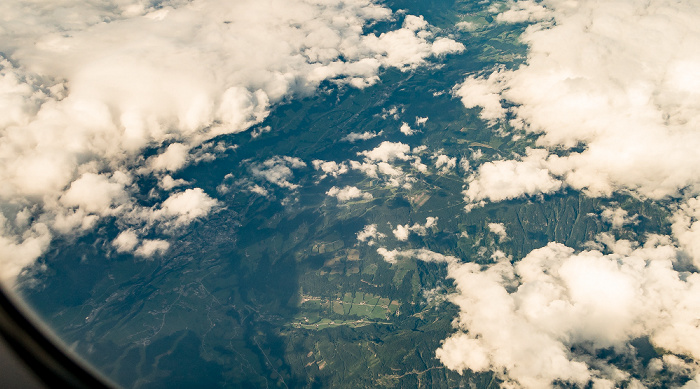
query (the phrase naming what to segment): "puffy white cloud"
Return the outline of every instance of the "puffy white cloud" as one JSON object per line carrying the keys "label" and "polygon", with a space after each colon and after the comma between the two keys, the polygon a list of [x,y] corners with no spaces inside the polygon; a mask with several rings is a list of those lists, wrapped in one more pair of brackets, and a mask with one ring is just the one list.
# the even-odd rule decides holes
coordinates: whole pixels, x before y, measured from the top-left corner
{"label": "puffy white cloud", "polygon": [[382,233],[377,230],[377,224],[369,224],[364,227],[363,230],[357,233],[357,240],[360,242],[367,242],[367,244],[371,246],[375,244],[377,240],[386,237],[386,235]]}
{"label": "puffy white cloud", "polygon": [[[700,12],[691,2],[650,1],[646,3],[550,0],[539,3],[519,1],[496,19],[503,22],[546,20],[527,29],[521,39],[530,46],[527,63],[516,70],[497,69],[484,77],[470,76],[453,91],[468,108],[482,106],[481,117],[490,121],[505,120],[508,111],[530,131],[539,133],[539,149],[518,160],[487,162],[470,177],[466,197],[470,202],[488,198],[493,201],[556,191],[562,184],[604,197],[618,190],[628,190],[652,198],[698,194],[698,178],[691,173],[699,161],[695,151],[700,141],[695,129],[700,118],[700,94],[692,88],[694,77],[684,66],[698,61],[691,46],[700,44],[700,29],[693,21]],[[698,267],[700,250],[695,199],[685,200],[674,215],[672,237],[651,236],[643,248],[605,235],[599,238],[612,254],[590,251],[578,252],[555,243],[532,252],[514,266],[504,260],[484,271],[474,264],[450,264],[449,275],[455,279],[459,292],[452,300],[462,309],[457,324],[463,330],[446,340],[437,355],[451,369],[503,372],[504,379],[525,387],[544,387],[559,379],[582,385],[591,382],[613,386],[626,376],[595,357],[596,349],[611,347],[622,353],[634,337],[648,337],[656,348],[698,360],[698,327],[691,321],[700,306],[698,273],[678,273],[672,266],[687,257]],[[617,229],[635,220],[620,209],[606,209],[601,216]],[[659,365],[673,366],[674,356],[666,353]],[[694,367],[684,373],[692,376]],[[529,184],[518,178],[528,177]]]}
{"label": "puffy white cloud", "polygon": [[466,21],[462,21],[455,24],[456,28],[462,31],[475,31],[478,26],[477,24],[472,22]]}
{"label": "puffy white cloud", "polygon": [[438,38],[431,44],[424,39],[432,34],[424,29],[428,26],[422,16],[407,15],[404,21],[403,28],[378,35],[368,35],[363,37],[363,43],[366,47],[382,56],[385,61],[404,70],[412,69],[421,64],[429,56],[460,52],[465,49],[464,45],[449,38]]}
{"label": "puffy white cloud", "polygon": [[546,193],[553,193],[561,188],[562,182],[558,179],[553,177],[542,161],[543,155],[547,154],[541,150],[530,150],[529,154],[520,161],[510,160],[503,160],[483,163],[468,179],[469,185],[464,192],[466,200],[470,203],[477,203],[484,200],[497,201]]}
{"label": "puffy white cloud", "polygon": [[262,177],[269,182],[284,188],[293,189],[299,188],[297,184],[293,184],[289,181],[293,176],[293,169],[297,169],[306,167],[306,163],[295,157],[284,156],[284,157],[275,156],[261,163],[256,163],[251,166],[251,171],[254,176]]}
{"label": "puffy white cloud", "polygon": [[158,239],[154,240],[148,239],[144,239],[139,246],[134,252],[135,255],[140,257],[149,258],[155,255],[162,255],[169,249],[170,245],[167,241]]}
{"label": "puffy white cloud", "polygon": [[26,125],[37,112],[43,102],[47,100],[51,92],[48,90],[38,88],[35,84],[28,83],[23,79],[23,75],[16,71],[12,63],[3,57],[0,57],[0,109],[4,114],[0,121],[0,128],[5,128],[11,125]]}
{"label": "puffy white cloud", "polygon": [[682,388],[685,389],[692,389],[699,388],[700,386],[700,375],[696,375],[693,380],[687,382]]}
{"label": "puffy white cloud", "polygon": [[496,20],[499,22],[512,23],[527,22],[531,22],[551,19],[552,13],[548,8],[537,2],[530,0],[522,0],[518,1],[511,1],[507,10],[497,15]]}
{"label": "puffy white cloud", "polygon": [[[403,170],[399,167],[395,167],[388,163],[384,162],[380,162],[376,164],[376,166],[378,171],[383,174],[395,178],[402,177],[404,174]],[[398,186],[397,184],[393,186]]]}
{"label": "puffy white cloud", "polygon": [[426,164],[422,163],[422,161],[420,157],[415,157],[413,161],[411,162],[411,166],[421,173],[427,173],[428,171],[428,167]]}
{"label": "puffy white cloud", "polygon": [[383,247],[381,247],[377,249],[377,253],[382,256],[385,261],[389,263],[396,263],[397,259],[398,254],[399,256],[399,251],[395,249],[390,251]]}
{"label": "puffy white cloud", "polygon": [[[45,220],[50,229],[55,223],[64,232],[90,225],[106,208],[134,201],[129,194],[139,189],[125,184],[121,193],[113,176],[117,172],[157,175],[161,188],[168,190],[183,183],[159,177],[195,161],[214,158],[213,150],[203,152],[202,144],[215,136],[248,130],[267,116],[271,106],[290,97],[309,95],[324,81],[363,87],[378,82],[380,68],[393,67],[406,70],[422,65],[430,57],[463,50],[459,43],[435,35],[421,17],[406,15],[403,27],[377,35],[365,32],[368,24],[394,18],[391,10],[370,0],[333,1],[277,0],[263,3],[251,0],[224,2],[209,0],[176,0],[164,1],[122,0],[104,3],[61,0],[45,3],[10,0],[0,3],[0,110],[4,113],[0,119],[0,202],[7,220],[14,220],[14,209],[33,209],[33,220]],[[113,185],[102,182],[94,194],[82,193],[81,186],[92,178],[88,174],[107,177]],[[4,229],[4,240],[21,242],[22,230]],[[143,161],[144,149],[162,150],[160,154]],[[26,225],[25,231],[40,225]],[[32,263],[18,257],[18,263]]]}
{"label": "puffy white cloud", "polygon": [[448,54],[459,53],[465,50],[465,46],[461,43],[455,41],[451,39],[442,37],[435,40],[432,45],[431,50],[432,54],[437,55],[444,55]]}
{"label": "puffy white cloud", "polygon": [[356,153],[365,157],[363,162],[353,161],[349,161],[350,167],[354,170],[360,170],[369,177],[382,179],[385,183],[391,186],[409,189],[416,180],[411,174],[405,172],[401,166],[396,165],[404,161],[411,161],[410,166],[420,172],[424,173],[428,171],[427,165],[423,164],[418,154],[425,152],[427,146],[418,146],[412,149],[406,143],[385,141],[373,149]]}
{"label": "puffy white cloud", "polygon": [[162,153],[156,156],[149,158],[149,165],[154,170],[176,171],[186,165],[189,154],[188,147],[180,143],[173,143],[167,147],[167,149]]}
{"label": "puffy white cloud", "polygon": [[503,76],[501,72],[493,72],[486,78],[482,78],[474,76],[469,76],[464,82],[453,89],[453,95],[460,97],[461,101],[466,108],[470,108],[481,107],[480,117],[486,120],[494,121],[505,117],[506,110],[501,103],[502,96],[500,94],[503,89],[502,82]]}
{"label": "puffy white cloud", "polygon": [[621,208],[617,207],[618,208],[606,208],[602,210],[601,216],[603,220],[611,224],[613,229],[619,229],[628,224],[636,224],[638,221],[638,215],[630,216],[627,211]]}
{"label": "puffy white cloud", "polygon": [[499,240],[502,241],[506,239],[507,238],[507,234],[504,223],[488,223],[487,226],[489,230],[490,231],[499,237]]}
{"label": "puffy white cloud", "polygon": [[431,228],[437,224],[438,217],[427,217],[426,219],[426,223],[424,224],[422,228],[428,229],[426,228]]}
{"label": "puffy white cloud", "polygon": [[409,236],[409,226],[408,224],[406,225],[397,225],[397,226],[392,232],[398,241],[407,241]]}
{"label": "puffy white cloud", "polygon": [[402,27],[412,31],[417,31],[424,30],[428,25],[427,21],[421,16],[408,15],[405,19]]}
{"label": "puffy white cloud", "polygon": [[451,170],[455,168],[457,163],[457,158],[455,157],[450,158],[449,156],[442,154],[436,156],[435,167],[441,169],[441,173],[447,173]]}
{"label": "puffy white cloud", "polygon": [[305,162],[303,162],[300,158],[294,157],[284,156],[283,159],[288,165],[295,169],[302,168],[307,166]]}
{"label": "puffy white cloud", "polygon": [[457,292],[449,299],[461,309],[455,324],[460,331],[447,338],[436,354],[448,368],[456,370],[494,371],[508,383],[529,388],[549,387],[558,380],[584,386],[589,383],[612,386],[627,378],[626,374],[595,357],[596,351],[612,347],[619,353],[629,352],[629,342],[636,338],[646,337],[664,353],[680,354],[696,359],[700,356],[700,330],[694,323],[700,304],[700,274],[680,274],[672,268],[678,251],[668,239],[652,238],[642,247],[622,243],[611,246],[612,253],[606,255],[598,251],[577,252],[561,244],[553,243],[533,251],[514,265],[508,257],[502,256],[500,261],[485,269],[474,263],[465,263],[456,258],[425,250],[388,250],[380,247],[377,252],[391,263],[403,258],[415,258],[426,261],[447,263],[449,277],[454,278]]}
{"label": "puffy white cloud", "polygon": [[327,196],[336,197],[339,202],[345,202],[356,199],[360,199],[369,200],[373,198],[372,194],[364,192],[356,187],[352,186],[347,186],[340,188],[334,186],[326,192]]}
{"label": "puffy white cloud", "polygon": [[[549,19],[529,27],[520,38],[529,48],[527,63],[514,70],[499,69],[482,77],[471,75],[455,91],[467,107],[483,106],[482,117],[491,121],[504,119],[507,110],[530,131],[541,134],[538,141],[539,146],[569,151],[556,155],[542,156],[542,165],[570,186],[596,196],[607,196],[617,190],[632,190],[646,197],[656,199],[680,195],[681,191],[697,194],[700,182],[692,167],[700,164],[700,136],[695,130],[700,122],[700,91],[696,72],[689,70],[700,66],[700,58],[694,48],[700,46],[700,28],[695,21],[700,15],[700,9],[691,1],[654,0],[640,3],[620,0],[571,2],[564,0],[549,0],[537,3],[528,0],[512,3],[511,9],[498,16],[504,21]],[[507,101],[512,108],[505,108],[501,100]]]}
{"label": "puffy white cloud", "polygon": [[[390,176],[394,178],[401,178],[404,174],[403,170],[399,167],[396,167],[388,163],[384,162],[380,162],[376,164],[376,165],[379,172],[385,175]],[[397,186],[399,185],[394,185]]]}
{"label": "puffy white cloud", "polygon": [[695,197],[690,199],[679,207],[672,217],[672,234],[674,238],[678,243],[684,254],[690,258],[696,269],[700,269],[700,198]]}
{"label": "puffy white cloud", "polygon": [[149,216],[151,220],[162,220],[170,223],[177,227],[185,225],[196,219],[207,216],[211,211],[219,205],[218,201],[210,197],[200,188],[188,189],[182,192],[172,194],[161,204],[160,208],[151,212]]}
{"label": "puffy white cloud", "polygon": [[349,170],[347,164],[343,163],[338,164],[338,163],[334,161],[330,161],[314,160],[312,164],[315,170],[320,170],[325,173],[321,176],[321,180],[329,175],[335,177],[347,173]]}
{"label": "puffy white cloud", "polygon": [[133,252],[139,243],[139,239],[137,234],[132,230],[125,230],[120,233],[112,242],[112,246],[114,246],[118,252]]}
{"label": "puffy white cloud", "polygon": [[409,124],[405,122],[402,122],[402,124],[400,128],[400,132],[407,136],[410,136],[416,133],[417,131],[411,128]]}
{"label": "puffy white cloud", "polygon": [[358,170],[360,171],[369,177],[374,178],[378,178],[377,169],[377,165],[369,162],[350,161],[350,165],[353,170]]}
{"label": "puffy white cloud", "polygon": [[263,127],[257,128],[252,131],[251,134],[251,138],[256,138],[265,133],[272,131],[272,128],[269,126],[265,126]]}
{"label": "puffy white cloud", "polygon": [[465,157],[464,157],[459,160],[459,168],[465,173],[470,171],[471,165],[469,159]]}
{"label": "puffy white cloud", "polygon": [[427,234],[429,228],[431,228],[437,224],[438,217],[427,217],[426,223],[422,225],[416,222],[412,227],[410,224],[402,225],[398,225],[392,232],[396,238],[400,241],[407,241],[410,234],[412,232],[417,234],[423,236]]}
{"label": "puffy white cloud", "polygon": [[124,230],[112,241],[112,246],[120,253],[132,253],[138,257],[149,258],[159,254],[165,253],[170,247],[170,243],[164,240],[158,239],[141,239],[135,231],[131,230]]}
{"label": "puffy white cloud", "polygon": [[189,183],[186,180],[182,179],[173,179],[171,175],[167,175],[158,181],[158,186],[168,191],[176,187],[186,185]]}
{"label": "puffy white cloud", "polygon": [[109,213],[113,204],[126,198],[126,193],[122,183],[112,181],[104,175],[91,173],[85,173],[79,178],[71,183],[70,188],[60,197],[60,202],[68,207],[79,207],[87,212],[101,214],[105,214]]}
{"label": "puffy white cloud", "polygon": [[13,233],[12,228],[5,217],[0,214],[0,257],[0,281],[9,286],[14,285],[16,278],[22,271],[27,266],[33,263],[48,247],[52,239],[52,235],[47,225],[43,223],[34,223],[20,234]]}
{"label": "puffy white cloud", "polygon": [[[452,91],[468,108],[481,107],[481,117],[492,123],[506,119],[526,131],[538,134],[538,150],[531,150],[524,158],[484,163],[470,177],[465,197],[469,202],[494,201],[555,191],[564,185],[597,196],[608,196],[617,191],[627,191],[643,198],[660,199],[674,197],[682,199],[673,217],[672,236],[650,236],[641,248],[628,241],[615,241],[611,234],[599,236],[599,243],[609,254],[591,250],[579,252],[556,243],[532,252],[514,265],[505,259],[485,270],[474,264],[450,264],[447,271],[459,290],[452,300],[462,311],[456,322],[461,331],[446,340],[437,355],[452,370],[499,371],[506,383],[526,387],[547,387],[557,380],[580,385],[619,386],[626,375],[595,356],[598,349],[611,347],[623,354],[635,337],[647,337],[664,356],[649,366],[650,370],[665,368],[691,377],[696,376],[700,349],[696,347],[700,334],[696,321],[699,304],[700,273],[678,272],[677,268],[700,267],[700,236],[698,200],[700,181],[693,168],[699,164],[700,91],[696,72],[689,69],[700,65],[696,47],[700,46],[699,8],[691,1],[652,0],[647,2],[607,1],[527,0],[509,3],[509,9],[495,18],[501,22],[531,22],[520,39],[530,47],[526,63],[513,71],[498,67],[484,76],[470,75]],[[636,221],[621,209],[606,209],[601,216],[616,229]],[[688,364],[672,354],[682,355],[693,362]],[[632,380],[631,385],[639,387],[645,383]]]}
{"label": "puffy white cloud", "polygon": [[63,212],[56,214],[51,224],[51,228],[57,233],[63,234],[67,234],[72,232],[85,231],[94,227],[95,223],[99,220],[99,216],[95,214],[91,214],[80,208],[70,210],[63,210]]}
{"label": "puffy white cloud", "polygon": [[369,160],[373,161],[390,162],[397,159],[402,160],[407,160],[411,157],[406,153],[410,154],[411,148],[406,144],[399,142],[394,142],[384,141],[378,146],[371,150],[368,150],[358,153],[358,155],[363,155]]}

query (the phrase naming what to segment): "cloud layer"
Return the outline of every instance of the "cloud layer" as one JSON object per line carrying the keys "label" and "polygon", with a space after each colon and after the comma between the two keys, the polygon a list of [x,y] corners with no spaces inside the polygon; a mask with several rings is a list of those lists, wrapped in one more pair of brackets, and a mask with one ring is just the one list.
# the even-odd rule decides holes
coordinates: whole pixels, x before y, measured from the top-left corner
{"label": "cloud layer", "polygon": [[635,353],[630,341],[645,336],[666,356],[650,362],[650,366],[677,362],[691,371],[697,367],[680,360],[674,354],[700,360],[700,329],[696,324],[697,313],[700,309],[700,274],[679,274],[673,267],[678,250],[666,238],[653,238],[640,248],[628,241],[611,242],[609,255],[596,250],[577,252],[561,244],[553,243],[533,251],[515,265],[506,257],[484,269],[480,264],[462,262],[457,258],[423,249],[409,250],[378,248],[377,252],[389,263],[408,258],[448,264],[448,277],[454,279],[457,290],[449,299],[461,309],[455,324],[459,331],[446,339],[436,355],[448,368],[459,371],[495,371],[507,385],[530,388],[550,387],[557,382],[568,382],[581,387],[592,384],[596,387],[619,387],[623,382],[639,384],[653,382],[653,373],[638,380],[597,355],[598,351],[611,348],[621,355]]}
{"label": "cloud layer", "polygon": [[450,269],[450,277],[454,278],[460,293],[451,300],[463,311],[458,320],[458,327],[469,332],[459,332],[446,340],[436,355],[451,369],[461,369],[506,371],[505,378],[527,387],[545,387],[558,380],[567,381],[584,386],[590,381],[613,386],[629,377],[595,356],[597,350],[613,348],[620,353],[630,352],[629,342],[635,338],[648,337],[655,346],[665,351],[699,359],[700,351],[697,347],[700,332],[693,319],[700,306],[698,295],[700,280],[698,274],[682,276],[672,268],[676,250],[665,242],[651,242],[634,250],[622,244],[617,251],[607,255],[594,251],[575,252],[570,248],[554,243],[532,252],[514,266],[507,261],[483,271],[473,264],[453,265]]}
{"label": "cloud layer", "polygon": [[[462,45],[452,40],[434,36],[424,18],[405,14],[402,27],[379,34],[365,33],[367,24],[396,18],[389,9],[368,0],[333,1],[285,0],[220,2],[207,0],[149,2],[138,0],[120,0],[104,3],[63,0],[41,4],[12,0],[0,4],[0,155],[0,203],[2,211],[0,278],[11,282],[21,269],[39,256],[57,231],[64,233],[89,228],[100,216],[126,214],[133,220],[138,207],[133,200],[136,177],[151,174],[158,178],[164,190],[188,184],[168,176],[197,158],[191,151],[217,135],[241,132],[262,121],[274,104],[293,97],[312,94],[323,80],[361,88],[377,82],[380,69],[393,66],[405,71],[425,63],[427,58],[464,50]],[[143,162],[142,152],[149,147],[160,152]],[[259,173],[271,180],[273,172],[263,167]],[[191,212],[182,221],[207,214]],[[163,245],[156,249],[144,249],[144,253],[162,251]]]}
{"label": "cloud layer", "polygon": [[[528,63],[514,70],[498,69],[484,76],[469,76],[454,92],[467,107],[482,107],[481,116],[489,121],[510,120],[511,124],[542,135],[538,139],[539,146],[569,151],[560,155],[537,154],[539,167],[573,188],[584,190],[589,194],[606,196],[617,190],[632,190],[646,197],[658,199],[687,192],[697,194],[700,182],[692,167],[700,163],[698,126],[700,122],[700,80],[696,70],[700,65],[700,59],[695,48],[700,46],[700,28],[696,22],[700,11],[694,2],[657,0],[642,2],[617,0],[568,2],[563,0],[547,0],[537,4],[529,1],[516,2],[496,19],[506,22],[543,20],[530,26],[520,38],[529,46]],[[522,186],[499,197],[532,194],[530,188]],[[528,171],[535,161],[530,157],[515,163]],[[487,184],[477,176],[473,182],[488,194]],[[502,101],[508,102],[512,107],[501,105]],[[542,191],[554,188],[547,184]]]}
{"label": "cloud layer", "polygon": [[[695,171],[699,158],[700,91],[698,73],[700,58],[695,47],[700,47],[699,7],[691,1],[605,1],[527,0],[509,3],[508,9],[495,17],[498,23],[531,23],[520,39],[529,46],[527,63],[512,71],[498,66],[484,75],[470,75],[452,91],[467,108],[481,107],[480,116],[492,124],[508,124],[510,128],[539,134],[537,145],[523,156],[480,164],[470,176],[464,194],[468,209],[486,202],[552,193],[568,186],[594,196],[609,196],[616,192],[630,193],[641,198],[671,200],[673,230],[671,236],[646,236],[644,244],[614,240],[610,234],[598,237],[607,253],[575,250],[555,243],[531,252],[514,265],[507,259],[483,269],[478,265],[449,262],[449,273],[459,289],[452,301],[461,308],[456,324],[459,331],[447,339],[436,355],[452,370],[495,371],[510,385],[534,388],[547,387],[562,380],[579,386],[610,387],[653,383],[654,373],[678,363],[691,376],[698,373],[700,329],[697,325],[699,274],[677,269],[700,268],[698,195],[700,180]],[[664,357],[649,363],[649,375],[634,379],[598,356],[597,351],[610,348],[622,356],[634,351],[630,343],[634,338],[648,338]],[[604,209],[601,216],[616,231],[637,221],[623,209]]]}

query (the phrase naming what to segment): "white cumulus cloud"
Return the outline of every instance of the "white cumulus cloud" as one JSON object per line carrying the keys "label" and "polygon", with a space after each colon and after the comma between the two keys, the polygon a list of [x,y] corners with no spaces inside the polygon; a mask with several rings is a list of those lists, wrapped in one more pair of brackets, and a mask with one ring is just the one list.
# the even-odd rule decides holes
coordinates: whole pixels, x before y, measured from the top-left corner
{"label": "white cumulus cloud", "polygon": [[380,145],[373,149],[360,152],[357,155],[363,155],[369,160],[373,161],[390,162],[397,159],[400,160],[408,160],[411,149],[409,145],[399,142],[395,142],[383,141]]}
{"label": "white cumulus cloud", "polygon": [[488,223],[487,226],[489,230],[490,231],[499,237],[499,240],[502,241],[506,239],[507,237],[507,232],[504,224],[502,223]]}
{"label": "white cumulus cloud", "polygon": [[130,230],[124,230],[112,241],[112,245],[116,248],[118,252],[131,252],[135,249],[139,242],[138,235],[134,231]]}
{"label": "white cumulus cloud", "polygon": [[450,158],[449,156],[442,154],[436,155],[435,167],[441,170],[439,171],[444,174],[448,173],[456,167],[457,163],[457,158],[455,157]]}
{"label": "white cumulus cloud", "polygon": [[[692,168],[700,163],[700,135],[696,130],[700,121],[700,83],[696,70],[700,65],[700,57],[695,48],[700,46],[699,8],[691,1],[654,0],[647,2],[630,2],[622,0],[569,2],[565,0],[527,1],[512,2],[510,9],[499,16],[502,21],[544,20],[528,28],[520,39],[529,46],[527,63],[514,70],[498,69],[484,76],[470,75],[455,91],[466,107],[482,107],[482,118],[492,121],[504,119],[507,111],[524,124],[526,130],[541,134],[537,143],[542,147],[570,150],[566,153],[540,155],[540,164],[572,187],[596,196],[609,196],[613,191],[626,189],[654,199],[680,195],[682,190],[698,194],[700,181]],[[533,190],[552,189],[551,184]]]}
{"label": "white cumulus cloud", "polygon": [[[697,372],[699,330],[695,322],[700,305],[698,272],[679,272],[674,268],[700,268],[699,200],[700,180],[694,169],[699,163],[700,89],[696,69],[700,64],[696,48],[700,46],[699,8],[691,1],[652,0],[647,2],[609,1],[525,0],[509,3],[507,10],[496,17],[497,22],[531,22],[520,39],[529,46],[527,62],[516,69],[497,68],[484,75],[470,75],[452,91],[467,108],[481,107],[481,118],[492,123],[507,120],[520,123],[519,128],[539,135],[536,147],[520,158],[482,163],[469,177],[464,199],[473,204],[550,193],[567,186],[594,196],[608,196],[620,191],[651,199],[675,199],[671,236],[647,236],[643,247],[627,241],[615,241],[612,234],[601,235],[598,241],[607,254],[593,250],[577,252],[556,242],[532,252],[514,264],[504,259],[484,270],[475,264],[449,264],[448,272],[459,290],[452,301],[462,310],[455,325],[461,330],[446,340],[436,355],[451,370],[495,371],[509,384],[530,388],[549,387],[558,380],[581,386],[616,386],[629,377],[595,355],[597,350],[611,347],[618,353],[629,352],[631,339],[645,337],[663,354],[648,369],[675,369],[692,378]],[[600,216],[616,230],[637,221],[621,208],[607,208]],[[673,354],[692,360],[688,364]]]}
{"label": "white cumulus cloud", "polygon": [[170,245],[167,241],[158,239],[153,240],[151,239],[144,239],[139,246],[134,252],[135,255],[145,258],[149,258],[154,256],[163,254],[169,249]]}
{"label": "white cumulus cloud", "polygon": [[124,199],[126,195],[123,184],[118,182],[114,182],[104,175],[91,173],[85,173],[79,178],[72,182],[70,186],[60,198],[60,202],[66,206],[71,207],[81,207],[85,212],[96,213],[108,213],[111,207],[114,203]]}
{"label": "white cumulus cloud", "polygon": [[[459,331],[445,340],[435,355],[452,370],[495,371],[506,384],[529,388],[551,387],[557,380],[583,386],[588,384],[612,386],[618,385],[629,376],[595,355],[598,350],[612,348],[621,354],[631,352],[630,341],[645,336],[664,354],[664,360],[673,360],[675,354],[688,356],[696,360],[700,357],[700,329],[694,324],[700,304],[700,274],[680,274],[673,267],[678,250],[667,238],[653,237],[639,248],[627,242],[617,242],[608,248],[613,251],[608,255],[594,250],[578,252],[559,243],[553,243],[533,251],[514,265],[506,255],[488,268],[424,249],[403,251],[378,248],[378,253],[391,263],[403,258],[415,258],[425,261],[447,263],[449,277],[454,279],[458,291],[449,299],[461,309],[454,324]],[[694,375],[692,365],[686,365],[687,374]]]}
{"label": "white cumulus cloud", "polygon": [[188,147],[180,143],[173,143],[167,147],[167,149],[162,153],[156,156],[149,158],[149,164],[153,170],[157,170],[176,171],[183,167],[187,162],[189,152]]}
{"label": "white cumulus cloud", "polygon": [[204,217],[210,213],[213,209],[219,205],[218,201],[210,197],[200,188],[188,189],[182,192],[172,194],[161,204],[160,208],[151,212],[149,216],[152,220],[161,220],[172,224],[177,227],[185,225],[196,219]]}
{"label": "white cumulus cloud", "polygon": [[407,136],[409,136],[414,135],[417,131],[411,128],[409,124],[405,122],[402,122],[402,124],[400,128],[400,132]]}
{"label": "white cumulus cloud", "polygon": [[320,178],[322,179],[330,175],[334,177],[347,173],[349,169],[346,163],[339,163],[332,161],[313,160],[312,164],[315,170],[319,170],[325,172]]}
{"label": "white cumulus cloud", "polygon": [[386,235],[382,233],[377,230],[377,224],[369,224],[364,227],[363,230],[357,233],[357,240],[360,242],[367,242],[367,244],[371,246],[375,244],[377,240],[386,237]]}
{"label": "white cumulus cloud", "polygon": [[429,229],[437,224],[438,217],[427,217],[425,224],[414,223],[412,226],[410,224],[402,225],[398,224],[392,232],[398,241],[407,241],[409,236],[411,232],[423,236],[427,234]]}
{"label": "white cumulus cloud", "polygon": [[553,176],[543,163],[541,158],[547,153],[542,150],[531,150],[530,154],[518,161],[514,160],[503,160],[483,163],[468,179],[468,188],[464,191],[465,199],[470,203],[478,203],[485,200],[489,200],[494,202],[526,196],[530,196],[545,193],[552,193],[558,191],[562,186],[562,182]]}
{"label": "white cumulus cloud", "polygon": [[360,199],[369,200],[373,198],[372,194],[363,191],[354,186],[347,186],[340,188],[334,186],[325,193],[329,196],[334,197],[340,202],[346,202],[351,200]]}
{"label": "white cumulus cloud", "polygon": [[619,229],[626,225],[632,224],[636,224],[637,222],[638,215],[634,215],[630,216],[627,211],[621,208],[617,207],[618,208],[606,208],[602,210],[601,216],[603,220],[611,224],[613,229]]}

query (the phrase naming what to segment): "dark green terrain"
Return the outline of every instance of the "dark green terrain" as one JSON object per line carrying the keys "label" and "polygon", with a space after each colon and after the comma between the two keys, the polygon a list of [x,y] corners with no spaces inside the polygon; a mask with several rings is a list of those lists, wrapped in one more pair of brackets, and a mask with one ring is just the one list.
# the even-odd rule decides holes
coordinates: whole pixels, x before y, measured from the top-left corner
{"label": "dark green terrain", "polygon": [[[45,267],[21,293],[67,344],[122,386],[154,388],[215,387],[353,388],[372,387],[406,388],[499,387],[493,373],[459,373],[446,369],[435,357],[435,351],[454,330],[451,324],[458,310],[447,299],[454,288],[447,276],[445,265],[406,259],[390,265],[376,251],[379,246],[358,242],[357,235],[366,225],[375,224],[386,236],[387,248],[423,248],[469,261],[487,264],[497,249],[516,260],[551,241],[579,249],[603,230],[631,240],[650,232],[662,233],[667,215],[664,205],[622,196],[596,200],[574,191],[490,204],[466,212],[462,193],[468,173],[458,167],[443,173],[434,167],[433,152],[470,160],[472,170],[485,162],[523,154],[535,136],[480,121],[477,110],[467,110],[449,91],[467,75],[490,69],[497,64],[512,68],[525,61],[525,48],[516,38],[526,26],[493,24],[485,3],[444,1],[396,2],[390,6],[425,16],[428,21],[464,44],[467,50],[447,61],[407,72],[385,70],[378,84],[360,91],[327,83],[317,95],[281,104],[256,130],[269,126],[272,130],[254,138],[247,132],[213,140],[238,147],[176,174],[224,204],[210,216],[174,233],[167,255],[149,260],[115,253],[110,243],[119,232],[119,221],[106,219],[94,233],[60,240],[38,264]],[[357,153],[377,147],[383,140],[427,147],[420,158],[430,168],[424,173],[413,171],[409,160],[394,163],[416,179],[410,188],[394,187],[353,170],[337,178],[323,178],[312,168],[312,160],[336,161],[361,160]],[[272,185],[253,175],[253,167],[274,156],[297,157],[308,166],[292,170],[295,190]],[[602,208],[614,204],[640,215],[633,232],[614,230],[598,216]],[[439,219],[426,235],[413,234],[399,245],[389,231],[398,224],[425,223],[427,216]],[[355,186],[373,197],[340,203],[326,194],[330,187]],[[408,137],[399,132],[402,120],[412,125],[416,117],[430,117],[418,134]],[[383,134],[373,139],[351,143],[340,140],[348,134],[367,131]],[[481,23],[475,31],[465,32],[453,28],[461,19]],[[490,231],[488,223],[502,223],[508,234],[504,240]],[[150,191],[156,184],[143,179],[143,203],[148,205]],[[268,197],[244,189],[254,184],[266,188]],[[400,120],[382,117],[394,106],[399,108]],[[151,232],[153,238],[163,237],[156,225]]]}

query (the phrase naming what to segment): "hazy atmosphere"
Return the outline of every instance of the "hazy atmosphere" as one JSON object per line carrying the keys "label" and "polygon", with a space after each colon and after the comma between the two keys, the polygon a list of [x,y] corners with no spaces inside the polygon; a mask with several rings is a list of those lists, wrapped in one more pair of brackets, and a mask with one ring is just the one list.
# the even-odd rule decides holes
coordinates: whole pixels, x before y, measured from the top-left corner
{"label": "hazy atmosphere", "polygon": [[0,4],[0,281],[20,296],[68,346],[115,383],[128,388],[201,387],[639,388],[700,387],[700,106],[700,6],[689,0],[415,0],[181,0],[44,1],[6,0]]}

